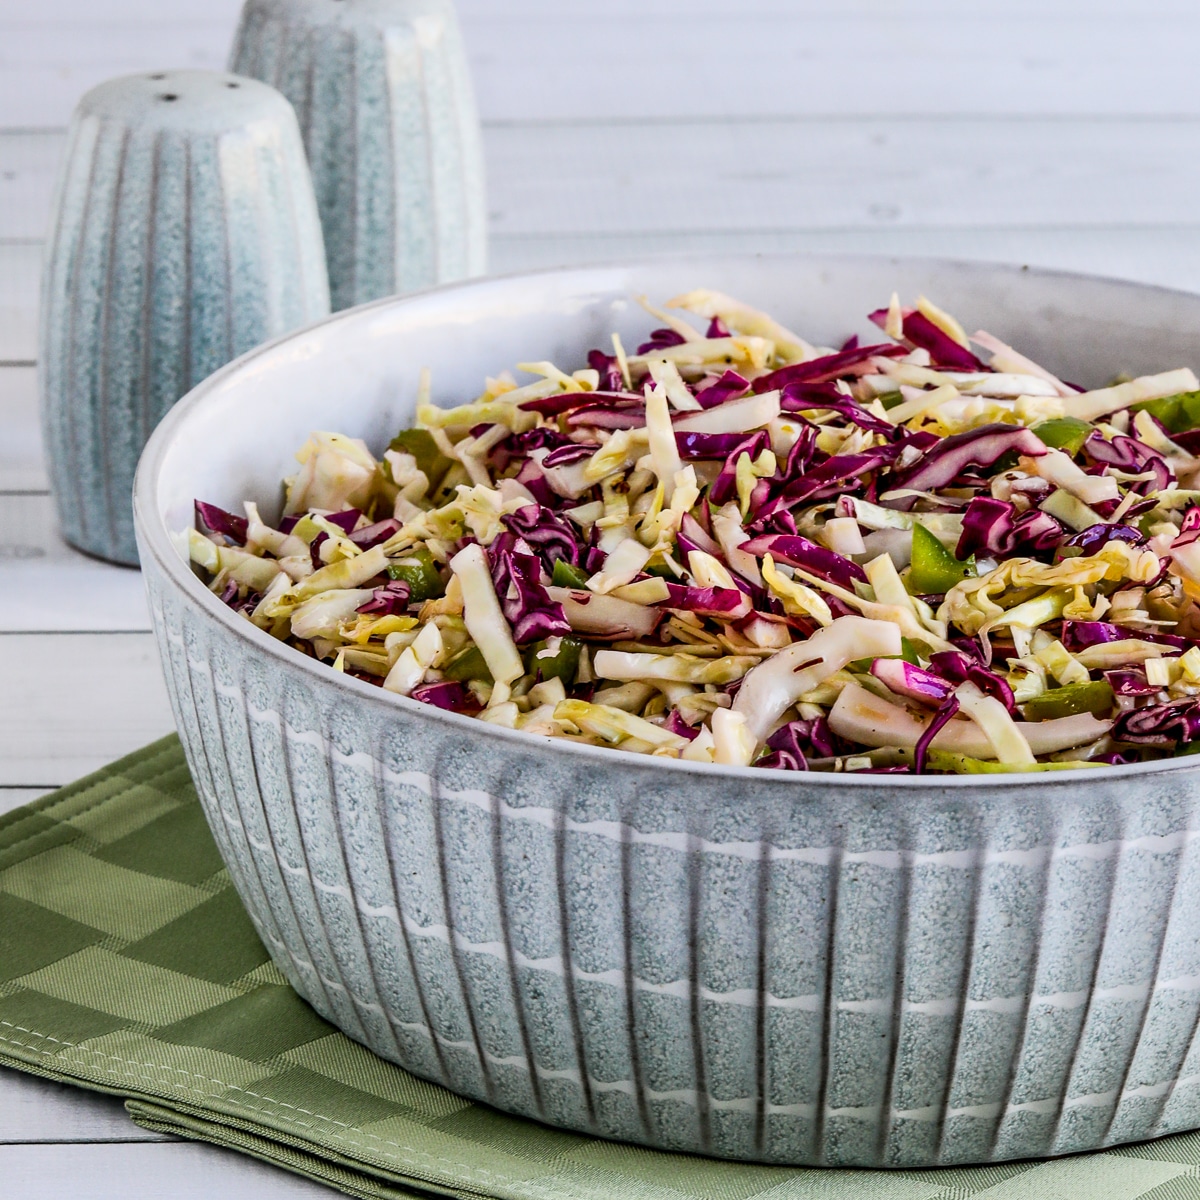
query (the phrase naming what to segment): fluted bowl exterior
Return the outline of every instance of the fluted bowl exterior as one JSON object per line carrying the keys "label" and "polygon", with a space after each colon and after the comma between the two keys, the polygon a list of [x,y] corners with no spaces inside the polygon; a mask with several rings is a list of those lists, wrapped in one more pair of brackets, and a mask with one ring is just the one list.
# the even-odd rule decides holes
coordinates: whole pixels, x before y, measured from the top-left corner
{"label": "fluted bowl exterior", "polygon": [[243,358],[196,389],[155,433],[139,470],[135,507],[150,606],[180,732],[209,821],[241,897],[277,965],[320,1013],[382,1056],[457,1092],[554,1125],[665,1148],[775,1163],[913,1167],[1065,1154],[1200,1126],[1200,858],[1200,772],[1188,761],[1022,778],[835,777],[669,763],[497,729],[347,679],[277,643],[223,607],[190,572],[171,540],[188,522],[192,495],[232,506],[243,495],[270,496],[307,429],[333,426],[377,443],[406,416],[420,365],[431,363],[441,399],[470,392],[502,363],[551,356],[566,362],[612,325],[636,337],[629,293],[664,295],[706,283],[762,303],[803,332],[831,341],[852,331],[881,294],[922,290],[1075,377],[1191,364],[1200,298],[1106,281],[949,263],[788,258],[672,261],[490,281],[356,309]]}

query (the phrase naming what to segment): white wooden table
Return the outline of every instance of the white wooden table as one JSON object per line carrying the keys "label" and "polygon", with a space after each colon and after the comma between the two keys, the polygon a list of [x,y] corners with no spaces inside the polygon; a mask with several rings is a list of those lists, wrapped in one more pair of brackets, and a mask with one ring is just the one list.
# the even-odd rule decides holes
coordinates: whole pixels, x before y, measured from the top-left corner
{"label": "white wooden table", "polygon": [[[981,257],[1092,271],[1200,290],[1200,90],[1194,82],[1200,7],[1191,0],[674,0],[458,0],[486,129],[493,271],[669,251],[808,249]],[[82,90],[113,74],[166,66],[223,66],[239,0],[0,0],[0,811],[19,805],[160,736],[172,727],[137,573],[93,562],[67,548],[58,536],[41,460],[35,385],[37,276],[53,178],[70,110]],[[271,1197],[327,1194],[323,1189],[230,1153],[144,1134],[128,1121],[119,1103],[0,1069],[0,1193],[15,1200],[49,1197]]]}

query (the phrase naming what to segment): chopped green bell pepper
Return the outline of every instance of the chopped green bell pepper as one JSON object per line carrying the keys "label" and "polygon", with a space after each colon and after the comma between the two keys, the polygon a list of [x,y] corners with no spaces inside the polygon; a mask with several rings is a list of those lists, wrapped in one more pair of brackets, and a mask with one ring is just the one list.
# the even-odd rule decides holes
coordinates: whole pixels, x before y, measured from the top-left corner
{"label": "chopped green bell pepper", "polygon": [[1039,721],[1053,719],[1088,712],[1098,716],[1107,715],[1112,709],[1114,696],[1111,686],[1105,680],[1074,684],[1052,689],[1026,701],[1022,708],[1026,721]]}
{"label": "chopped green bell pepper", "polygon": [[552,574],[552,584],[559,587],[576,588],[581,588],[585,587],[589,577],[584,570],[561,559],[557,559],[554,564]]}
{"label": "chopped green bell pepper", "polygon": [[911,566],[907,581],[909,593],[916,595],[938,595],[943,594],[974,571],[972,561],[960,561],[946,549],[938,538],[918,522],[914,522],[913,529]]}
{"label": "chopped green bell pepper", "polygon": [[876,656],[853,660],[849,665],[852,670],[868,673],[876,657],[897,658],[911,665],[920,666],[920,661],[915,645],[909,639],[901,637],[901,653],[897,655]]}
{"label": "chopped green bell pepper", "polygon": [[1064,417],[1045,420],[1034,426],[1032,432],[1048,447],[1059,449],[1073,457],[1079,452],[1094,427],[1089,423],[1072,417]]}
{"label": "chopped green bell pepper", "polygon": [[582,645],[579,640],[569,637],[561,637],[558,641],[557,651],[551,651],[547,641],[540,641],[534,644],[527,655],[526,664],[529,673],[539,677],[543,681],[559,677],[567,687],[574,681],[578,667]]}
{"label": "chopped green bell pepper", "polygon": [[410,586],[410,601],[422,601],[444,595],[445,587],[437,566],[428,549],[421,545],[407,552],[404,557],[390,561],[387,568],[387,574],[391,579],[406,581]]}
{"label": "chopped green bell pepper", "polygon": [[1136,403],[1130,406],[1131,411],[1147,411],[1159,421],[1172,434],[1180,433],[1200,427],[1200,392],[1188,392],[1153,400]]}
{"label": "chopped green bell pepper", "polygon": [[428,430],[413,428],[402,431],[393,438],[389,446],[390,450],[409,453],[415,458],[418,468],[424,472],[429,481],[429,493],[432,495],[453,461],[442,454]]}
{"label": "chopped green bell pepper", "polygon": [[926,762],[929,769],[960,774],[996,773],[1041,772],[1101,766],[1105,764],[1082,761],[1059,762],[1005,763],[978,759],[962,754],[930,748]]}
{"label": "chopped green bell pepper", "polygon": [[676,574],[665,561],[657,561],[651,560],[643,569],[645,573],[649,575],[666,579],[673,582],[678,578]]}
{"label": "chopped green bell pepper", "polygon": [[479,680],[489,683],[495,682],[479,648],[472,644],[460,651],[443,667],[443,674],[446,679],[463,682]]}

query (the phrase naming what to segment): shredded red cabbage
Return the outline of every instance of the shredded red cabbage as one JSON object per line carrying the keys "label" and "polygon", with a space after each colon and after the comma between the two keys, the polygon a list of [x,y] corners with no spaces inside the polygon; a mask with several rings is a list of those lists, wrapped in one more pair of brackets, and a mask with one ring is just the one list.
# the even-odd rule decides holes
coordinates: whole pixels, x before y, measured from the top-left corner
{"label": "shredded red cabbage", "polygon": [[783,486],[781,496],[787,499],[787,507],[793,507],[798,503],[826,498],[838,495],[860,477],[894,460],[900,446],[894,443],[855,454],[833,456]]}
{"label": "shredded red cabbage", "polygon": [[623,387],[623,378],[618,361],[615,355],[608,355],[597,349],[588,352],[587,358],[588,366],[597,371],[599,378],[599,390],[614,392],[620,392]]}
{"label": "shredded red cabbage", "polygon": [[735,371],[726,370],[721,376],[705,386],[698,386],[694,392],[695,398],[702,408],[708,409],[744,395],[750,388],[750,383]]}
{"label": "shredded red cabbage", "polygon": [[587,443],[574,443],[561,446],[546,455],[542,463],[544,469],[567,466],[591,458],[599,447],[595,444]]}
{"label": "shredded red cabbage", "polygon": [[1179,636],[1138,629],[1100,621],[1077,621],[1065,620],[1062,625],[1062,641],[1067,651],[1076,652],[1089,646],[1121,640],[1138,640],[1158,643],[1185,651],[1191,643],[1185,638]]}
{"label": "shredded red cabbage", "polygon": [[716,587],[701,587],[677,585],[667,582],[669,598],[662,602],[664,607],[689,611],[701,615],[710,615],[735,618],[750,614],[752,605],[748,596],[742,590]]}
{"label": "shredded red cabbage", "polygon": [[513,640],[518,646],[555,636],[568,636],[572,631],[561,605],[551,599],[541,579],[541,563],[533,554],[520,552],[515,534],[508,532],[498,536],[487,550],[495,589],[505,616],[512,627]]}
{"label": "shredded red cabbage", "polygon": [[722,505],[737,496],[736,479],[737,464],[743,454],[748,454],[752,462],[764,451],[770,449],[770,436],[764,429],[748,435],[740,435],[742,440],[731,449],[716,479],[711,486],[709,493],[710,502],[717,505]]}
{"label": "shredded red cabbage", "polygon": [[754,765],[770,768],[800,771],[808,771],[808,758],[819,759],[833,758],[841,742],[833,734],[825,717],[809,720],[795,720],[784,725],[767,739],[765,752]]}
{"label": "shredded red cabbage", "polygon": [[683,344],[686,339],[675,330],[667,328],[653,330],[648,340],[637,347],[637,355],[647,355],[659,350]]}
{"label": "shredded red cabbage", "polygon": [[835,353],[785,367],[760,377],[754,381],[753,390],[757,392],[786,388],[798,384],[819,384],[864,373],[872,368],[870,360],[877,357],[895,358],[905,355],[904,347],[890,343],[863,346],[852,346]]}
{"label": "shredded red cabbage", "polygon": [[944,438],[928,450],[921,459],[910,467],[896,472],[891,482],[891,488],[929,491],[950,485],[969,467],[992,467],[1008,454],[1015,454],[1035,457],[1044,455],[1048,450],[1035,433],[1026,427],[997,424],[989,424]]}
{"label": "shredded red cabbage", "polygon": [[1104,672],[1104,677],[1112,688],[1115,695],[1138,697],[1156,693],[1159,689],[1153,685],[1149,684],[1143,670],[1123,669]]}
{"label": "shredded red cabbage", "polygon": [[513,534],[522,539],[538,553],[547,569],[552,569],[555,561],[561,560],[573,565],[579,565],[581,558],[581,546],[578,535],[568,520],[542,505],[526,505],[502,517],[502,522]]}
{"label": "shredded red cabbage", "polygon": [[903,427],[894,425],[870,413],[852,398],[828,389],[794,383],[788,385],[783,391],[780,402],[783,411],[794,412],[822,409],[837,412],[858,427],[882,434],[891,440],[902,437],[905,432]]}
{"label": "shredded red cabbage", "polygon": [[917,741],[914,751],[914,774],[924,774],[928,752],[934,739],[942,729],[959,711],[960,705],[956,695],[951,694],[941,704]]}
{"label": "shredded red cabbage", "polygon": [[861,566],[849,559],[800,535],[778,534],[762,534],[743,544],[740,548],[758,557],[769,553],[774,561],[801,568],[851,591],[856,581],[867,583],[867,577]]}
{"label": "shredded red cabbage", "polygon": [[699,730],[689,725],[683,718],[678,709],[672,709],[663,723],[663,727],[672,733],[689,741],[693,740],[699,735]]}
{"label": "shredded red cabbage", "polygon": [[1147,538],[1137,530],[1127,525],[1102,523],[1093,525],[1065,540],[1064,546],[1076,548],[1085,556],[1091,556],[1098,552],[1103,546],[1112,541],[1118,541],[1137,546],[1144,545]]}
{"label": "shredded red cabbage", "polygon": [[[197,501],[187,552],[217,598],[262,629],[362,680],[437,707],[589,743],[701,762],[878,773],[970,770],[973,764],[929,749],[976,687],[1015,714],[1014,690],[1027,697],[1030,664],[1019,659],[1058,639],[1074,657],[1067,685],[1057,663],[1007,735],[1015,758],[1031,767],[1145,760],[1188,747],[1200,726],[1189,647],[1200,645],[1200,506],[1185,506],[1197,472],[1130,413],[1111,409],[1123,396],[1143,396],[1170,427],[1180,424],[1200,383],[1188,368],[1143,377],[1123,392],[1050,397],[1040,382],[1022,399],[1019,364],[995,388],[961,386],[962,400],[932,406],[910,403],[945,381],[922,367],[986,376],[989,371],[927,302],[901,311],[898,344],[861,345],[853,336],[829,353],[770,330],[771,317],[699,290],[673,300],[687,322],[707,313],[707,339],[685,340],[684,325],[654,331],[633,357],[594,348],[586,359],[534,370],[542,397],[522,401],[489,383],[478,399],[449,395],[417,405],[418,426],[395,438],[428,472],[407,479],[400,494],[366,443],[339,433],[314,433],[299,453],[276,531],[222,509]],[[674,358],[670,438],[645,426],[654,357]],[[874,744],[888,726],[889,697],[896,714],[926,713],[913,758]],[[791,674],[823,660],[835,684],[865,683],[872,700]],[[326,588],[342,588],[363,619],[327,623]],[[399,622],[424,636],[412,654],[386,643]],[[526,646],[551,640],[554,670],[531,669]],[[590,707],[616,683],[629,713]],[[1057,615],[1069,593],[1071,610],[1110,618],[1078,622]],[[1122,656],[1112,642],[1151,644]],[[956,565],[941,548],[954,528]],[[887,396],[903,382],[900,408]],[[714,720],[714,701],[733,708]]]}
{"label": "shredded red cabbage", "polygon": [[360,614],[380,616],[404,614],[411,594],[411,585],[403,580],[392,580],[374,590],[371,599],[358,607],[355,611]]}
{"label": "shredded red cabbage", "polygon": [[194,504],[195,516],[198,524],[212,532],[226,537],[235,544],[244,546],[247,538],[248,524],[247,518],[236,515],[211,504],[196,500]]}
{"label": "shredded red cabbage", "polygon": [[933,707],[941,705],[954,694],[954,686],[934,673],[899,659],[876,658],[871,667],[871,674],[896,694]]}
{"label": "shredded red cabbage", "polygon": [[546,480],[544,472],[540,465],[534,460],[530,459],[523,464],[516,477],[516,481],[524,486],[533,496],[540,505],[548,506],[554,503],[555,497]]}
{"label": "shredded red cabbage", "polygon": [[[766,431],[758,431],[752,434],[740,433],[724,433],[714,434],[686,431],[674,431],[674,438],[681,457],[686,460],[708,460],[725,459],[739,448],[752,441],[764,448],[769,448],[770,442]],[[758,450],[751,456],[756,458]]]}
{"label": "shredded red cabbage", "polygon": [[567,425],[572,428],[617,429],[640,428],[646,425],[645,405],[643,400],[614,399],[605,402],[591,403],[576,407],[565,418]]}
{"label": "shredded red cabbage", "polygon": [[364,527],[350,535],[350,540],[364,550],[370,549],[386,541],[401,528],[401,522],[394,518],[388,518]]}
{"label": "shredded red cabbage", "polygon": [[984,554],[1004,556],[1020,553],[1035,555],[1056,548],[1064,539],[1064,529],[1054,518],[1036,508],[1020,513],[1012,502],[982,495],[972,498],[963,514],[963,529],[955,550],[955,557],[964,561],[973,555]]}
{"label": "shredded red cabbage", "polygon": [[1110,465],[1130,474],[1150,474],[1150,479],[1130,483],[1131,489],[1141,494],[1165,490],[1175,484],[1175,472],[1161,455],[1134,437],[1118,434],[1109,441],[1098,431],[1093,431],[1086,440],[1083,447],[1084,453],[1096,464]]}
{"label": "shredded red cabbage", "polygon": [[518,407],[525,411],[533,412],[546,417],[553,417],[589,406],[595,406],[601,403],[641,402],[642,396],[615,389],[610,391],[573,391],[555,394],[548,397],[531,399],[521,402]]}
{"label": "shredded red cabbage", "polygon": [[362,514],[359,509],[348,509],[343,511],[326,513],[323,518],[343,531],[346,535],[350,535],[354,530]]}
{"label": "shredded red cabbage", "polygon": [[1200,734],[1200,700],[1190,698],[1167,704],[1157,705],[1125,712],[1118,717],[1111,732],[1114,742],[1173,749],[1190,743]]}
{"label": "shredded red cabbage", "polygon": [[942,677],[954,684],[971,682],[987,695],[992,696],[1003,704],[1010,713],[1015,712],[1015,702],[1012,690],[1007,681],[975,659],[958,650],[949,650],[930,654],[930,666]]}
{"label": "shredded red cabbage", "polygon": [[472,715],[480,711],[480,707],[473,694],[458,681],[440,681],[419,685],[410,694],[413,699],[445,710]]}
{"label": "shredded red cabbage", "polygon": [[[932,363],[935,367],[972,372],[983,372],[989,370],[973,353],[961,346],[916,309],[902,309],[903,342],[909,349],[922,348],[929,352]],[[880,309],[870,314],[869,319],[881,328],[886,328],[888,309]]]}

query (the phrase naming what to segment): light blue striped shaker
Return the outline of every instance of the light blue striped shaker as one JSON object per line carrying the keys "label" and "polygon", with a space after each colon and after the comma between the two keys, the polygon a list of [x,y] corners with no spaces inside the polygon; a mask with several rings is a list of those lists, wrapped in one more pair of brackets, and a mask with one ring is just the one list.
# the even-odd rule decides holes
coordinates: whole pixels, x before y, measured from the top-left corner
{"label": "light blue striped shaker", "polygon": [[486,238],[482,146],[477,111],[452,0],[246,0],[230,61],[231,69],[273,84],[294,104],[304,137],[323,223],[334,310],[387,295],[481,274],[485,270]]}
{"label": "light blue striped shaker", "polygon": [[118,563],[137,564],[130,493],[138,456],[153,427],[186,391],[226,362],[261,342],[329,313],[329,291],[320,224],[295,114],[280,93],[260,82],[222,73],[189,70],[138,74],[103,83],[86,94],[75,111],[59,180],[43,272],[39,364],[40,397],[48,467],[64,535],[77,548]]}

